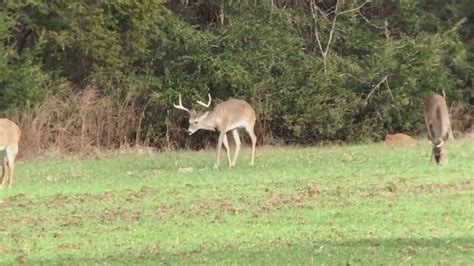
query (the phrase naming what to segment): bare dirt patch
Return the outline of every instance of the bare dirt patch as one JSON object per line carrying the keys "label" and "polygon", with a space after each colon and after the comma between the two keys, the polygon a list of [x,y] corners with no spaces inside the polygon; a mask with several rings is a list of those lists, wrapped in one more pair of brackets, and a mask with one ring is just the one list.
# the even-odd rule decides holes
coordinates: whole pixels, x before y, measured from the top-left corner
{"label": "bare dirt patch", "polygon": [[80,216],[74,215],[76,216],[65,216],[60,219],[60,227],[74,227],[82,225],[82,219]]}
{"label": "bare dirt patch", "polygon": [[43,218],[44,217],[26,216],[19,216],[21,217],[16,217],[12,219],[8,222],[9,224],[14,223],[14,224],[19,223],[25,224],[31,226],[37,226],[41,225],[45,223],[47,219]]}
{"label": "bare dirt patch", "polygon": [[230,200],[226,199],[222,199],[224,200],[219,200],[219,208],[224,212],[228,214],[232,214],[233,215],[238,213],[239,211]]}
{"label": "bare dirt patch", "polygon": [[76,205],[82,202],[81,198],[71,196],[67,196],[62,194],[56,194],[43,200],[42,202],[46,207],[51,208],[57,209],[58,208],[63,208],[70,205]]}
{"label": "bare dirt patch", "polygon": [[[111,195],[113,194],[109,192],[105,192],[101,194],[94,197],[91,197],[99,201],[107,201],[111,199],[113,195]],[[85,197],[89,196],[90,198],[90,195],[86,195],[88,194],[84,195],[80,195],[83,196],[87,196]]]}
{"label": "bare dirt patch", "polygon": [[65,243],[60,245],[59,244],[56,248],[56,251],[75,250],[77,250],[81,248],[80,244],[74,243]]}
{"label": "bare dirt patch", "polygon": [[101,219],[107,221],[114,221],[118,220],[131,221],[140,221],[142,213],[141,211],[134,211],[119,207],[119,208],[114,209],[110,209],[108,208],[103,211],[101,215]]}
{"label": "bare dirt patch", "polygon": [[0,254],[6,254],[11,253],[14,251],[10,248],[5,246],[0,245]]}
{"label": "bare dirt patch", "polygon": [[20,208],[27,208],[27,209],[32,207],[32,202],[25,194],[21,193],[6,199],[2,202],[0,202],[0,209]]}
{"label": "bare dirt patch", "polygon": [[410,184],[406,182],[394,182],[392,181],[388,182],[384,185],[371,188],[369,192],[375,195],[381,195],[383,191],[388,191],[395,195],[399,195],[414,194],[418,195],[423,194],[430,194],[451,193],[455,193],[463,191],[474,191],[474,179],[472,180],[464,180],[447,183],[420,184]]}

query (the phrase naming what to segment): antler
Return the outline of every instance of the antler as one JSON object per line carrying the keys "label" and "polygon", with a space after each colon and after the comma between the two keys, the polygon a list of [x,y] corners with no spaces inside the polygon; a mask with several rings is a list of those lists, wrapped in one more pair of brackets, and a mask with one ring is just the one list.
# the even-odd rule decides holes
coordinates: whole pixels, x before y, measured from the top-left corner
{"label": "antler", "polygon": [[207,108],[209,107],[211,103],[211,99],[212,99],[210,94],[208,92],[208,96],[209,100],[207,104],[206,104],[201,101],[197,101],[197,103]]}
{"label": "antler", "polygon": [[190,110],[186,108],[182,105],[181,94],[179,94],[179,103],[178,105],[174,104],[173,105],[175,108],[186,111],[186,112],[190,113]]}
{"label": "antler", "polygon": [[444,142],[442,138],[439,138],[440,142],[436,147],[437,148],[439,148],[443,146],[444,144]]}
{"label": "antler", "polygon": [[430,140],[429,143],[433,146],[437,148],[439,148],[443,146],[444,144],[444,142],[442,138],[439,138],[440,143],[436,145]]}

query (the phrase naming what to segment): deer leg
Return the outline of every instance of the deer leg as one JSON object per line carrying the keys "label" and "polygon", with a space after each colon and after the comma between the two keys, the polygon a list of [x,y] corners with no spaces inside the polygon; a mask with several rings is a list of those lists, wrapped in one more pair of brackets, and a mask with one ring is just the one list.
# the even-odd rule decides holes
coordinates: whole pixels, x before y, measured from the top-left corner
{"label": "deer leg", "polygon": [[13,179],[15,168],[15,154],[11,151],[7,149],[7,157],[9,173],[9,182],[8,189],[11,189],[13,181]]}
{"label": "deer leg", "polygon": [[6,178],[7,164],[7,158],[5,158],[3,159],[2,168],[2,180],[0,184],[0,189],[4,189],[3,188],[6,182],[7,176]]}
{"label": "deer leg", "polygon": [[425,114],[425,123],[427,127],[428,137],[429,140],[432,140],[433,138],[432,133],[431,135],[431,130],[429,122],[427,117]]}
{"label": "deer leg", "polygon": [[220,163],[220,152],[223,142],[224,137],[226,133],[223,131],[221,131],[219,135],[217,146],[217,154],[216,161],[214,165],[214,169],[217,169],[219,167]]}
{"label": "deer leg", "polygon": [[448,130],[449,130],[449,139],[453,141],[455,141],[454,135],[453,134],[452,129],[450,126]]}
{"label": "deer leg", "polygon": [[229,166],[232,166],[231,161],[230,154],[230,150],[228,141],[227,134],[224,134],[223,143],[226,150],[227,157]]}
{"label": "deer leg", "polygon": [[3,159],[2,166],[2,173],[0,181],[0,185],[1,184],[4,178],[5,174],[5,159]]}
{"label": "deer leg", "polygon": [[8,189],[11,189],[12,187],[14,175],[15,169],[15,164],[16,163],[12,162],[10,167],[9,168],[9,182]]}
{"label": "deer leg", "polygon": [[256,143],[257,139],[255,133],[254,134],[254,129],[253,125],[250,127],[246,128],[247,131],[251,139],[252,145],[252,149],[251,160],[250,165],[254,165],[255,155],[255,151]]}
{"label": "deer leg", "polygon": [[232,164],[234,167],[236,163],[236,160],[238,156],[240,149],[241,144],[240,137],[238,131],[238,129],[235,129],[232,131],[234,139],[236,144],[236,148],[234,158]]}

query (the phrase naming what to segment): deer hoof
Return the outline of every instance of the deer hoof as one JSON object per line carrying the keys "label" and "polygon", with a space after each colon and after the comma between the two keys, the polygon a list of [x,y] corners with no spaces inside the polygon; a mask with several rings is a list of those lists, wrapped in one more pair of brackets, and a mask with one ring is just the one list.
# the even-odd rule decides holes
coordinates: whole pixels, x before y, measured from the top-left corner
{"label": "deer hoof", "polygon": [[219,168],[219,164],[214,164],[213,167],[214,170],[217,170]]}

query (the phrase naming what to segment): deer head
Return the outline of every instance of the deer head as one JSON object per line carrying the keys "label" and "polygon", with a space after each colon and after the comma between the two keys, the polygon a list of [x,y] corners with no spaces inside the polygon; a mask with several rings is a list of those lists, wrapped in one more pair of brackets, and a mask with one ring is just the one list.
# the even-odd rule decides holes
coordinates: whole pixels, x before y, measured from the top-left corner
{"label": "deer head", "polygon": [[[208,116],[210,112],[208,111],[196,111],[192,109],[190,110],[182,105],[181,94],[179,94],[179,101],[178,105],[174,104],[172,105],[176,108],[188,112],[189,116],[190,116],[189,121],[189,126],[188,131],[190,135],[197,131],[197,130],[202,129],[214,130],[210,124],[206,119]],[[209,107],[212,99],[209,93],[208,96],[209,100],[207,104],[206,104],[201,101],[197,101],[198,104],[202,105],[207,108]]]}
{"label": "deer head", "polygon": [[441,164],[443,157],[445,156],[444,151],[444,142],[442,138],[439,138],[438,141],[434,142],[430,140],[429,142],[432,146],[432,157],[433,155],[437,164]]}

